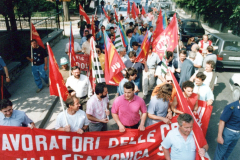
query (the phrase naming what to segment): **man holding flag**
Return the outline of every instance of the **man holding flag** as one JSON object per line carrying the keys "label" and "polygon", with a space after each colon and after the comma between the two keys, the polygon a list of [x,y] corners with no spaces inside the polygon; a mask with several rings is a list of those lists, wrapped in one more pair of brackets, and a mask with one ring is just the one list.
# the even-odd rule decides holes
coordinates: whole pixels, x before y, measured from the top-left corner
{"label": "man holding flag", "polygon": [[40,46],[38,44],[36,40],[34,38],[32,41],[31,39],[32,52],[32,56],[30,51],[29,54],[26,58],[31,62],[32,62],[32,73],[34,77],[35,82],[38,88],[36,92],[37,93],[39,93],[43,88],[41,77],[47,85],[48,87],[49,85],[49,79],[47,74],[46,71],[48,67],[47,68],[47,64],[48,58],[47,60],[48,55],[44,49]]}
{"label": "man holding flag", "polygon": [[[177,119],[179,127],[171,130],[172,131],[169,131],[166,137],[161,144],[163,146],[163,150],[166,160],[171,160],[169,159],[178,160],[195,160],[196,154],[196,147],[192,130],[193,128],[193,124],[194,120],[192,116],[188,114],[181,114]],[[199,149],[198,154],[203,158],[208,149],[208,143],[201,148]],[[169,151],[170,147],[171,149],[171,154]]]}

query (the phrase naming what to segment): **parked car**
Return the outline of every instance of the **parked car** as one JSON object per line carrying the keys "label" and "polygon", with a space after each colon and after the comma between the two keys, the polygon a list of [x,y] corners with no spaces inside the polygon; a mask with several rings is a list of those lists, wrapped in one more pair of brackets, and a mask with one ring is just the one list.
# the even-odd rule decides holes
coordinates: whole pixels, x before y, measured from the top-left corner
{"label": "parked car", "polygon": [[232,97],[234,101],[235,101],[239,100],[240,94],[240,75],[239,73],[235,73],[230,79],[229,81],[230,87],[230,88],[232,91]]}
{"label": "parked car", "polygon": [[217,68],[240,68],[240,37],[234,35],[229,33],[209,33],[208,36],[211,41],[214,48],[215,49],[213,53],[217,55]]}
{"label": "parked car", "polygon": [[205,33],[205,31],[201,24],[202,23],[198,20],[192,19],[183,19],[181,20],[180,31],[182,36],[182,40],[185,41],[186,41],[191,37],[189,36],[193,36],[196,38],[194,39],[202,38],[202,37]]}

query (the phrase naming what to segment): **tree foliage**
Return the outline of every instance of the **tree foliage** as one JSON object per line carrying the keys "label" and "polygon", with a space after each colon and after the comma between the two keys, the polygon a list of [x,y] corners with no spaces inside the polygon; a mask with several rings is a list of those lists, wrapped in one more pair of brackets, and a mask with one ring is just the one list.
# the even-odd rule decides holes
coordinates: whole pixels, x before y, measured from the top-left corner
{"label": "tree foliage", "polygon": [[238,0],[175,0],[176,3],[180,5],[180,7],[185,7],[194,12],[204,16],[204,21],[206,21],[210,24],[216,24],[221,23],[225,25],[226,26],[228,26],[236,32],[234,33],[240,33],[240,28],[235,25],[239,26],[240,20],[240,1]]}

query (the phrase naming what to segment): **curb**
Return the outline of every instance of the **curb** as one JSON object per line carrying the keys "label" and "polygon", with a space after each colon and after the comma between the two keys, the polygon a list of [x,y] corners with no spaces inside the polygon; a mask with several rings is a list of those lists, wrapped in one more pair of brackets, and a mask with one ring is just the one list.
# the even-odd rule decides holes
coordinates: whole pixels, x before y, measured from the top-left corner
{"label": "curb", "polygon": [[55,97],[55,99],[50,107],[47,112],[45,116],[40,124],[38,128],[42,128],[43,129],[52,112],[57,103],[59,99],[59,97]]}

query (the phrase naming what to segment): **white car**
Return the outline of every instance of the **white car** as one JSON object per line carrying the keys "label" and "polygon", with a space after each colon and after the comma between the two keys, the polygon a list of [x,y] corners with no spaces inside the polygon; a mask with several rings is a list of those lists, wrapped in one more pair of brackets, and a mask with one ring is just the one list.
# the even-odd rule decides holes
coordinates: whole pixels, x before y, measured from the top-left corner
{"label": "white car", "polygon": [[240,94],[240,74],[236,73],[229,79],[231,80],[229,80],[231,91],[232,89],[232,96],[234,101],[235,101],[239,100]]}
{"label": "white car", "polygon": [[117,13],[119,18],[120,18],[120,14],[122,14],[122,15],[126,20],[127,16],[127,10],[128,6],[126,5],[121,5],[118,9],[118,13]]}

